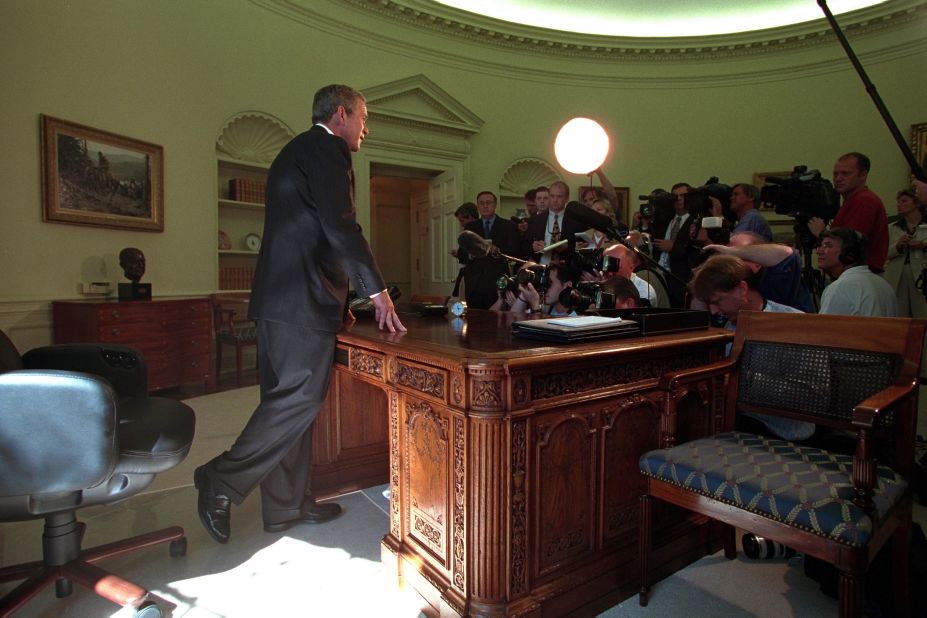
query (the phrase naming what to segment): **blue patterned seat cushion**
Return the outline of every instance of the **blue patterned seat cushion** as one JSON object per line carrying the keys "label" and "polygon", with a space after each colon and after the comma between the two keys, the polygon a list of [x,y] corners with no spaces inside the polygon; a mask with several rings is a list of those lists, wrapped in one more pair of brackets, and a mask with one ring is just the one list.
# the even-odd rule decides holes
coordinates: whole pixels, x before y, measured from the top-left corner
{"label": "blue patterned seat cushion", "polygon": [[[641,473],[765,517],[853,546],[861,546],[867,544],[873,532],[873,520],[853,502],[852,457],[749,433],[729,432],[686,443],[673,448],[646,452],[639,461]],[[887,466],[878,466],[874,500],[878,518],[882,518],[904,495],[908,483]]]}

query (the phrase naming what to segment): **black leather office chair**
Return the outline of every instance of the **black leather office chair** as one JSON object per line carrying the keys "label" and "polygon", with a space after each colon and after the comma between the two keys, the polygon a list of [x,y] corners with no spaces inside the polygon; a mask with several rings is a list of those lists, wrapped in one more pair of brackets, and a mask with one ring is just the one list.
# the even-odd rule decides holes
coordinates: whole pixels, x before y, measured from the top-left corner
{"label": "black leather office chair", "polygon": [[124,346],[97,344],[52,346],[36,349],[21,357],[4,333],[0,335],[0,523],[44,518],[43,560],[0,568],[0,582],[26,580],[0,600],[0,616],[8,616],[54,581],[58,598],[71,594],[73,581],[120,605],[135,607],[136,616],[160,617],[160,608],[148,598],[148,590],[94,566],[100,560],[169,541],[171,556],[183,556],[187,550],[183,528],[176,526],[88,549],[80,549],[85,525],[77,521],[76,511],[83,507],[118,502],[139,492],[149,485],[156,475],[181,463],[191,447],[195,424],[193,411],[185,404],[168,399],[148,396],[145,363],[140,351]]}

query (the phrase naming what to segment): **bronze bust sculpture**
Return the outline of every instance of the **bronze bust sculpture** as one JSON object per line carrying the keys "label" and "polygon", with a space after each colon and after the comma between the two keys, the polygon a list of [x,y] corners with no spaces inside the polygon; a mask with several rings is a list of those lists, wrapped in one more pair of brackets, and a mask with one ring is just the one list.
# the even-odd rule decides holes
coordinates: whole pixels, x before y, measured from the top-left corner
{"label": "bronze bust sculpture", "polygon": [[146,265],[145,257],[141,250],[132,247],[128,247],[121,250],[119,254],[119,264],[123,269],[125,277],[133,282],[133,284],[137,284],[141,278],[145,271]]}

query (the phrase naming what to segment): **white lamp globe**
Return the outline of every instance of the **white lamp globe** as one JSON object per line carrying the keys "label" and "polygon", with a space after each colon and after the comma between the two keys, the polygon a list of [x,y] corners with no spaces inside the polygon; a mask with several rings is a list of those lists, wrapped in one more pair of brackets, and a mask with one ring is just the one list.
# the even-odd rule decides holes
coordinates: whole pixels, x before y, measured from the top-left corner
{"label": "white lamp globe", "polygon": [[576,117],[564,124],[558,133],[554,145],[556,158],[561,166],[569,172],[576,174],[589,174],[600,167],[608,154],[609,146],[609,138],[602,126],[590,118]]}

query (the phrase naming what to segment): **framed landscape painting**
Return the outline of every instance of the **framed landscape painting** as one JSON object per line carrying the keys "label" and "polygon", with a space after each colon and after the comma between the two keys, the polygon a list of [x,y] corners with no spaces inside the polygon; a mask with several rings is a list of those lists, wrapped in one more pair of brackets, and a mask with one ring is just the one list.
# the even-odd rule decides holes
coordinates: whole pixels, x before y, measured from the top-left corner
{"label": "framed landscape painting", "polygon": [[41,114],[41,149],[43,221],[160,232],[164,229],[163,206],[163,150],[161,146],[55,118]]}

